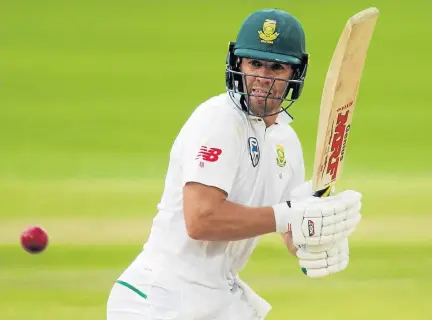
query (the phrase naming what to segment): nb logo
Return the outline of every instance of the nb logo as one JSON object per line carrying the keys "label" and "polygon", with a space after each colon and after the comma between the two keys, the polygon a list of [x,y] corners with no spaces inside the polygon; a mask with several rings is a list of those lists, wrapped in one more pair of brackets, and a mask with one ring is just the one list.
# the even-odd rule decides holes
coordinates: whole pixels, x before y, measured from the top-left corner
{"label": "nb logo", "polygon": [[199,159],[200,158],[205,161],[212,162],[216,162],[219,158],[222,152],[222,150],[217,148],[209,148],[205,146],[201,146],[201,147],[195,159]]}

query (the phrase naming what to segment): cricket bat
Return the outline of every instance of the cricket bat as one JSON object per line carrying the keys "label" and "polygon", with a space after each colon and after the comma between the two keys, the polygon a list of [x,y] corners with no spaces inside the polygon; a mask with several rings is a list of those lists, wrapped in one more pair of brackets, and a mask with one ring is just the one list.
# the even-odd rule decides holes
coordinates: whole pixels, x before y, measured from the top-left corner
{"label": "cricket bat", "polygon": [[352,16],[348,20],[336,46],[325,80],[320,108],[313,174],[312,178],[314,195],[318,197],[328,196],[332,187],[340,178],[344,164],[348,137],[350,130],[361,78],[370,42],[379,13],[378,8],[370,7]]}

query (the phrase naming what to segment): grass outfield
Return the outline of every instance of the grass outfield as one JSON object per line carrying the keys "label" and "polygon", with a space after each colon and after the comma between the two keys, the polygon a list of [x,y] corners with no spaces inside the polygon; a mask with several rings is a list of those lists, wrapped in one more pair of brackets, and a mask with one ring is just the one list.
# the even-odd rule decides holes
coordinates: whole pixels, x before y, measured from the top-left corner
{"label": "grass outfield", "polygon": [[[290,111],[295,119],[293,125],[302,141],[307,171],[311,172],[319,108],[324,78],[339,36],[348,17],[366,7],[377,6],[381,12],[364,69],[342,179],[337,190],[352,188],[364,193],[364,217],[351,241],[352,261],[347,271],[326,279],[312,280],[301,274],[296,260],[286,252],[277,236],[265,236],[241,276],[274,306],[268,319],[402,320],[431,320],[432,275],[432,245],[430,195],[432,188],[430,125],[432,114],[429,101],[431,60],[430,38],[432,2],[428,0],[399,1],[395,0],[318,1],[314,0],[296,1],[274,0],[270,4],[251,0],[162,0],[158,1],[52,0],[29,1],[2,0],[0,74],[0,319],[17,320],[104,320],[105,304],[112,282],[139,251],[146,238],[161,192],[170,147],[181,125],[200,102],[224,90],[224,63],[228,41],[234,39],[241,22],[252,10],[271,6],[290,11],[304,24],[311,61],[302,97]],[[19,247],[19,234],[28,224],[45,226],[51,239],[48,250],[40,255],[29,255]]]}
{"label": "grass outfield", "polygon": [[[2,221],[0,225],[0,244],[14,244],[23,228],[28,225],[39,224],[47,229],[54,244],[119,244],[142,243],[148,233],[152,218],[156,212],[156,206],[163,188],[163,181],[158,179],[142,180],[102,180],[89,179],[85,180],[0,180],[0,217]],[[350,187],[363,193],[363,221],[356,232],[361,243],[378,241],[388,243],[419,242],[432,240],[432,234],[422,231],[425,224],[432,221],[430,209],[427,205],[429,195],[423,191],[429,187],[431,179],[429,176],[417,176],[396,177],[384,176],[348,177],[341,180],[337,187],[340,191]]]}
{"label": "grass outfield", "polygon": [[[263,243],[257,249],[242,276],[257,291],[272,304],[273,308],[268,319],[284,319],[288,316],[304,319],[386,319],[399,320],[412,319],[421,320],[431,319],[430,297],[432,282],[430,271],[432,267],[432,244],[356,244],[352,246],[352,262],[348,269],[344,272],[329,278],[318,280],[311,280],[300,273],[294,258],[289,256],[282,247],[271,243]],[[105,303],[112,282],[140,249],[140,245],[99,245],[77,246],[76,245],[52,245],[49,250],[42,255],[30,256],[15,246],[0,246],[1,255],[0,278],[0,319],[19,320],[17,319],[60,319],[67,320],[78,319],[85,320],[104,319]]]}
{"label": "grass outfield", "polygon": [[[160,181],[95,180],[13,181],[0,181],[2,211],[0,230],[0,319],[104,319],[106,298],[113,281],[139,251],[148,233],[156,202],[162,186]],[[420,231],[432,223],[432,217],[421,204],[427,203],[422,191],[428,183],[427,178],[404,178],[404,190],[398,189],[397,179],[389,177],[370,177],[367,181],[363,178],[345,179],[339,185],[341,190],[349,185],[365,191],[364,219],[352,239],[351,264],[346,271],[332,277],[318,280],[309,279],[301,274],[296,260],[287,253],[277,235],[264,236],[241,276],[274,306],[268,319],[283,319],[287,314],[308,319],[432,319],[432,313],[428,305],[432,287],[432,277],[429,271],[432,267],[432,234]],[[47,251],[39,255],[29,255],[19,247],[19,233],[27,224],[40,224],[48,230],[51,242]],[[408,191],[410,202],[418,206],[411,207],[402,201],[391,201],[395,198],[401,199]],[[417,210],[416,216],[411,215],[413,208]]]}

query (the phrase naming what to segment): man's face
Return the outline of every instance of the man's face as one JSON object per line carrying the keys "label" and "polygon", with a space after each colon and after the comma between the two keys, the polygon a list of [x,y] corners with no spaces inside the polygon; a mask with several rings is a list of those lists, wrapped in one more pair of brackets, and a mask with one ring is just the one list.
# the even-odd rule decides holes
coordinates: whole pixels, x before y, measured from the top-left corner
{"label": "man's face", "polygon": [[[271,114],[279,111],[283,96],[289,83],[282,80],[275,80],[272,87],[273,79],[271,78],[277,78],[289,80],[292,76],[293,72],[291,65],[274,62],[269,62],[255,59],[243,58],[240,67],[240,72],[254,76],[246,76],[247,92],[252,95],[249,99],[249,107],[256,115],[261,116]],[[270,78],[262,78],[264,77],[272,77]],[[264,97],[268,95],[269,98]],[[269,99],[270,98],[277,98],[275,99]],[[271,89],[269,93],[270,86]]]}

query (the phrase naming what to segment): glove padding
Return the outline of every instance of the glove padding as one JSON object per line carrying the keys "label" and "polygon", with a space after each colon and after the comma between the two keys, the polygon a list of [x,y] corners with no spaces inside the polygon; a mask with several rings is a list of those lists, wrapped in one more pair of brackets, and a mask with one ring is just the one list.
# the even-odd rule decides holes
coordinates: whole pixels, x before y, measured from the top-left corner
{"label": "glove padding", "polygon": [[349,249],[348,238],[344,238],[343,240],[331,246],[309,246],[305,245],[298,248],[296,255],[299,259],[299,263],[303,271],[308,277],[315,278],[323,277],[345,270],[349,263]]}
{"label": "glove padding", "polygon": [[294,246],[307,245],[313,246],[320,245],[334,244],[351,235],[354,231],[361,218],[360,210],[361,208],[361,194],[355,191],[348,190],[333,196],[321,198],[311,196],[301,201],[297,200],[290,202],[283,203],[273,206],[275,217],[277,232],[292,231],[293,242]]}

